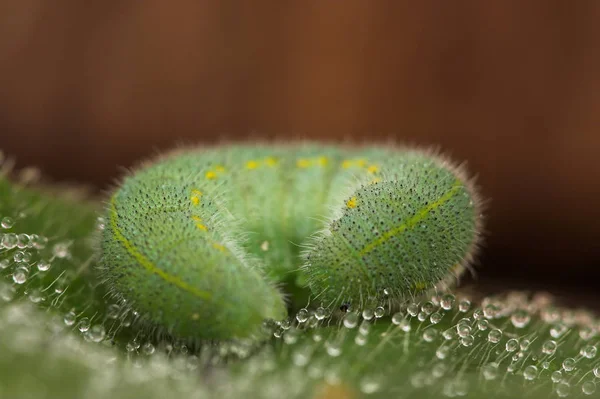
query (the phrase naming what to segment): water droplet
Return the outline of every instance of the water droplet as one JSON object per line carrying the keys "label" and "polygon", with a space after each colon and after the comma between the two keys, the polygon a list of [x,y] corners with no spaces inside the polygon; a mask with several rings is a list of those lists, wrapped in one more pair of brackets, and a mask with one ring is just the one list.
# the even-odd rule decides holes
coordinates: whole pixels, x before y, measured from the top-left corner
{"label": "water droplet", "polygon": [[365,309],[364,311],[363,309],[362,315],[363,319],[368,320],[369,320],[373,319],[374,315],[374,311],[371,309]]}
{"label": "water droplet", "polygon": [[484,318],[484,314],[482,309],[479,308],[474,310],[472,315],[475,320],[479,320]]}
{"label": "water droplet", "polygon": [[455,302],[455,296],[451,294],[446,294],[444,295],[443,295],[440,301],[440,305],[442,309],[447,310],[451,310]]}
{"label": "water droplet", "polygon": [[580,329],[579,334],[580,338],[584,340],[585,341],[587,341],[594,337],[596,335],[596,331],[592,328],[588,327],[584,327]]}
{"label": "water droplet", "polygon": [[45,236],[41,236],[36,234],[32,234],[30,238],[31,238],[31,242],[30,243],[32,247],[38,250],[44,249],[46,247],[48,240]]}
{"label": "water droplet", "polygon": [[0,270],[3,270],[9,267],[10,265],[10,260],[8,259],[2,259],[4,260],[0,260]]}
{"label": "water droplet", "polygon": [[318,326],[319,322],[317,318],[316,318],[314,314],[311,314],[308,319],[306,323],[309,328],[315,328]]}
{"label": "water droplet", "polygon": [[545,360],[542,364],[543,369],[548,370],[550,367],[550,362],[546,361]]}
{"label": "water droplet", "polygon": [[102,217],[98,217],[96,221],[96,225],[97,229],[101,231],[105,229],[105,223],[106,223],[104,218]]}
{"label": "water droplet", "polygon": [[528,351],[531,343],[531,341],[527,339],[522,339],[520,343],[520,348],[522,352],[524,352]]}
{"label": "water droplet", "polygon": [[505,348],[507,352],[512,352],[516,351],[519,347],[519,343],[518,340],[513,338],[513,339],[508,340],[505,345]]}
{"label": "water droplet", "polygon": [[374,312],[375,318],[380,318],[384,316],[385,314],[385,309],[382,307],[380,306],[376,308]]}
{"label": "water droplet", "polygon": [[327,341],[325,344],[326,351],[328,355],[332,357],[336,357],[340,355],[342,351],[341,352],[341,347],[339,344],[330,342],[331,341]]}
{"label": "water droplet", "polygon": [[489,327],[489,321],[486,319],[479,319],[477,323],[477,327],[480,331],[484,331],[488,329]]}
{"label": "water droplet", "polygon": [[139,350],[140,345],[139,341],[138,341],[135,339],[133,339],[126,344],[126,349],[128,352],[132,352],[137,350],[138,348]]}
{"label": "water droplet", "polygon": [[482,373],[483,375],[486,380],[493,380],[497,378],[498,374],[498,369],[499,367],[497,363],[488,363],[482,367]]}
{"label": "water droplet", "polygon": [[27,280],[29,273],[29,269],[23,266],[18,266],[14,271],[12,275],[13,281],[17,284],[21,285],[25,283]]}
{"label": "water droplet", "polygon": [[429,301],[427,302],[421,306],[421,311],[425,313],[427,316],[431,314],[435,309],[435,305],[431,302]]}
{"label": "water droplet", "polygon": [[471,335],[466,335],[468,336],[461,337],[460,340],[461,345],[462,345],[465,347],[469,347],[473,345],[474,341],[474,337]]}
{"label": "water droplet", "polygon": [[16,237],[18,238],[17,247],[21,249],[27,248],[27,247],[31,245],[31,243],[30,236],[26,234],[20,234]]}
{"label": "water droplet", "polygon": [[370,324],[366,322],[364,322],[360,325],[359,329],[359,333],[363,335],[367,335],[369,333],[370,329]]}
{"label": "water droplet", "polygon": [[464,299],[459,302],[459,311],[463,313],[465,313],[469,310],[471,306],[471,302],[468,300]]}
{"label": "water droplet", "polygon": [[400,324],[404,318],[404,316],[399,311],[392,316],[392,323],[396,325],[400,325]]}
{"label": "water droplet", "polygon": [[413,374],[410,379],[411,384],[413,387],[418,389],[423,387],[424,386],[425,374],[422,372],[418,372],[414,374]]}
{"label": "water droplet", "polygon": [[71,326],[75,323],[76,319],[76,315],[73,311],[69,311],[69,312],[65,314],[63,321],[64,321],[65,325],[70,326]]}
{"label": "water droplet", "polygon": [[391,290],[387,288],[383,290],[383,294],[386,296],[389,296],[391,294]]}
{"label": "water droplet", "polygon": [[66,286],[66,282],[61,280],[57,281],[54,287],[54,289],[55,293],[60,294],[65,291]]}
{"label": "water droplet", "polygon": [[553,326],[552,326],[550,330],[550,334],[552,338],[557,339],[561,337],[568,329],[565,325],[561,324],[557,324]]}
{"label": "water droplet", "polygon": [[431,342],[436,338],[437,334],[437,330],[436,330],[433,328],[429,328],[424,331],[422,336],[425,341],[427,342]]}
{"label": "water droplet", "polygon": [[418,304],[414,303],[411,303],[411,304],[407,306],[407,312],[410,316],[415,317],[419,312],[419,308]]}
{"label": "water droplet", "polygon": [[296,318],[299,323],[303,323],[307,321],[309,317],[310,314],[308,310],[304,308],[303,308],[299,310],[296,315]]}
{"label": "water droplet", "polygon": [[0,223],[1,227],[5,229],[9,229],[13,227],[15,223],[14,219],[10,217],[7,216],[3,218],[2,219]]}
{"label": "water droplet", "polygon": [[148,342],[149,343],[145,343],[142,348],[142,352],[146,355],[151,355],[155,352],[155,348],[153,344]]}
{"label": "water droplet", "polygon": [[435,324],[439,323],[442,319],[443,317],[441,313],[436,312],[436,313],[431,314],[430,319],[431,324]]}
{"label": "water droplet", "polygon": [[451,328],[446,330],[442,333],[443,338],[446,340],[452,340],[457,334],[456,335],[456,330],[455,328]]}
{"label": "water droplet", "polygon": [[37,269],[42,272],[48,271],[50,269],[51,265],[51,264],[49,261],[42,259],[37,262]]}
{"label": "water droplet", "polygon": [[426,320],[428,315],[424,312],[419,312],[417,318],[420,322],[422,322]]}
{"label": "water droplet", "polygon": [[350,329],[356,327],[359,319],[358,314],[354,312],[350,312],[349,314],[348,312],[344,318],[343,323],[345,327]]}
{"label": "water droplet", "polygon": [[553,355],[556,351],[557,347],[557,343],[553,340],[547,340],[542,346],[542,352],[547,355]]}
{"label": "water droplet", "polygon": [[534,380],[537,376],[538,371],[537,367],[533,365],[530,365],[526,367],[523,372],[523,377],[527,380]]}
{"label": "water droplet", "polygon": [[13,256],[13,260],[16,262],[27,262],[31,259],[31,255],[29,253],[22,251],[16,251]]}
{"label": "water droplet", "polygon": [[42,302],[46,299],[45,295],[38,289],[33,289],[29,294],[29,298],[31,302],[36,303],[36,304]]}
{"label": "water droplet", "polygon": [[471,328],[469,325],[465,324],[457,324],[457,327],[456,325],[457,332],[460,337],[464,337],[470,335],[471,333]]}
{"label": "water droplet", "polygon": [[280,325],[281,329],[286,330],[288,330],[291,326],[291,321],[289,320],[284,320],[280,322]]}
{"label": "water droplet", "polygon": [[588,345],[583,348],[582,348],[580,354],[589,359],[591,359],[595,357],[597,353],[597,349],[595,346],[591,345]]}
{"label": "water droplet", "polygon": [[600,378],[600,366],[596,366],[593,370],[594,375],[596,378]]}
{"label": "water droplet", "polygon": [[58,258],[66,258],[70,255],[69,251],[70,243],[62,242],[54,245],[53,250],[53,255],[57,257]]}
{"label": "water droplet", "polygon": [[311,358],[311,352],[310,347],[306,346],[307,347],[303,346],[295,350],[292,354],[292,360],[295,366],[301,367],[306,366],[309,362]]}
{"label": "water droplet", "polygon": [[2,243],[1,241],[2,246],[6,249],[12,249],[16,247],[18,242],[18,239],[16,234],[12,233],[4,234],[2,238]]}
{"label": "water droplet", "polygon": [[3,301],[8,302],[12,301],[13,300],[16,293],[16,288],[12,285],[2,282],[0,282],[0,297]]}
{"label": "water droplet", "polygon": [[128,327],[132,325],[134,318],[134,312],[126,310],[121,316],[121,326],[126,327]]}
{"label": "water droplet", "polygon": [[411,329],[411,325],[409,320],[407,319],[403,319],[398,326],[401,330],[405,332],[409,332]]}
{"label": "water droplet", "polygon": [[447,366],[443,363],[437,363],[432,367],[431,374],[434,378],[441,378],[447,371]]}
{"label": "water droplet", "polygon": [[380,389],[380,384],[379,382],[376,378],[368,376],[361,379],[359,386],[360,384],[360,390],[365,394],[372,394],[376,392]]}
{"label": "water droplet", "polygon": [[468,382],[465,380],[455,380],[454,383],[454,390],[457,396],[466,396],[468,392]]}
{"label": "water droplet", "polygon": [[583,393],[586,395],[592,395],[596,390],[596,384],[592,381],[588,381],[584,383],[583,383],[581,388]]}
{"label": "water droplet", "polygon": [[562,381],[557,384],[555,390],[558,396],[561,397],[565,397],[569,395],[570,391],[570,385],[566,382]]}
{"label": "water droplet", "polygon": [[524,328],[530,321],[530,317],[529,313],[524,310],[518,310],[512,314],[511,317],[511,321],[513,325],[517,328]]}
{"label": "water droplet", "polygon": [[492,343],[498,343],[501,339],[503,334],[501,330],[497,329],[492,329],[488,334],[488,341]]}
{"label": "water droplet", "polygon": [[102,341],[105,337],[106,336],[106,332],[104,326],[100,324],[97,324],[93,326],[87,331],[87,337],[92,341],[97,343]]}
{"label": "water droplet", "polygon": [[317,319],[318,320],[323,320],[327,315],[327,311],[325,308],[321,307],[318,307],[315,312],[315,316]]}
{"label": "water droplet", "polygon": [[486,305],[483,310],[484,312],[484,317],[487,319],[491,319],[495,318],[498,312],[498,308],[495,305],[491,304]]}
{"label": "water droplet", "polygon": [[551,375],[551,379],[553,383],[557,383],[562,380],[562,372],[560,371],[554,371]]}
{"label": "water droplet", "polygon": [[77,323],[77,327],[80,332],[85,332],[89,330],[90,326],[90,320],[86,317],[84,317]]}
{"label": "water droplet", "polygon": [[367,341],[367,337],[365,335],[359,334],[355,336],[355,343],[360,346],[364,346],[365,345]]}
{"label": "water droplet", "polygon": [[436,351],[436,357],[441,360],[445,359],[450,353],[451,349],[449,346],[440,346]]}
{"label": "water droplet", "polygon": [[562,366],[562,367],[565,371],[569,372],[572,371],[575,367],[576,362],[575,359],[571,358],[567,358],[563,361]]}

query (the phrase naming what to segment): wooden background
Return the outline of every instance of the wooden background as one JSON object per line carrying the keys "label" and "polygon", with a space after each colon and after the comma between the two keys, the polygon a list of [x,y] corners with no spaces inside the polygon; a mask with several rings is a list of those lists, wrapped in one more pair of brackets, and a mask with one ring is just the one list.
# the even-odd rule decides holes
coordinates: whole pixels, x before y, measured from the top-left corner
{"label": "wooden background", "polygon": [[37,165],[51,178],[89,183],[103,189],[120,173],[119,168],[177,143],[197,143],[257,137],[372,140],[394,138],[399,141],[423,145],[437,144],[458,160],[467,160],[490,202],[487,226],[489,233],[479,276],[482,281],[518,287],[545,287],[597,291],[600,284],[600,1],[424,1],[418,2],[331,0],[309,1],[145,1],[5,0],[0,5],[0,147],[23,165]]}

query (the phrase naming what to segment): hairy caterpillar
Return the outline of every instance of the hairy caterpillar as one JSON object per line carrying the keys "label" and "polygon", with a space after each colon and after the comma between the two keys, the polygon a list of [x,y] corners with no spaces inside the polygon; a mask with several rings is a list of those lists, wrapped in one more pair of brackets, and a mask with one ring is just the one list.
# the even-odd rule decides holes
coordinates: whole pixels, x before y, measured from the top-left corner
{"label": "hairy caterpillar", "polygon": [[344,147],[307,144],[303,145],[258,146],[233,145],[173,153],[143,167],[123,180],[108,202],[101,246],[101,271],[111,292],[124,300],[154,326],[180,338],[224,340],[251,336],[265,319],[282,319],[286,317],[285,301],[276,284],[286,281],[305,281],[312,294],[312,301],[327,307],[338,306],[360,308],[386,300],[402,300],[450,281],[461,273],[470,260],[478,243],[480,219],[479,198],[461,169],[432,154],[419,151],[381,147]]}

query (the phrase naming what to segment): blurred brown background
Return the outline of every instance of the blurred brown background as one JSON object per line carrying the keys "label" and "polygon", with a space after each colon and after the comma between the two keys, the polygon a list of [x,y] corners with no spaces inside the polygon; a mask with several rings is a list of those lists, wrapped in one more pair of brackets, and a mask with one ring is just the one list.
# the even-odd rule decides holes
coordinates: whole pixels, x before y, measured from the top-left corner
{"label": "blurred brown background", "polygon": [[371,140],[391,138],[420,145],[438,144],[458,160],[467,160],[490,202],[487,226],[489,233],[479,275],[481,282],[522,287],[587,288],[592,294],[600,288],[600,167],[597,160],[600,148],[600,1],[435,1],[413,2],[387,1],[158,1],[4,0],[0,5],[0,148],[17,157],[20,165],[36,165],[54,179],[91,183],[103,189],[120,173],[119,168],[175,144],[262,137]]}

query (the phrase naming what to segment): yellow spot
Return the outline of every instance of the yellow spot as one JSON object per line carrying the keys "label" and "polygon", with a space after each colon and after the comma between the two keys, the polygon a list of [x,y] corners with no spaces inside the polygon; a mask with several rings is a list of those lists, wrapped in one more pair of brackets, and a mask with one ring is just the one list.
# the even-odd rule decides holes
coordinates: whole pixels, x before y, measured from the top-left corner
{"label": "yellow spot", "polygon": [[190,199],[193,205],[195,206],[199,205],[200,201],[200,197],[204,194],[201,191],[193,189],[192,191]]}
{"label": "yellow spot", "polygon": [[351,167],[352,167],[353,163],[351,160],[344,160],[342,163],[342,167],[345,169],[347,169]]}
{"label": "yellow spot", "polygon": [[356,162],[357,166],[361,167],[365,167],[367,163],[368,162],[364,159],[358,159]]}
{"label": "yellow spot", "polygon": [[351,197],[346,203],[347,207],[350,208],[355,208],[357,205],[357,198],[355,197]]}
{"label": "yellow spot", "polygon": [[414,286],[415,290],[420,291],[425,290],[423,289],[427,288],[427,284],[424,282],[418,282],[414,284]]}
{"label": "yellow spot", "polygon": [[351,389],[351,388],[344,384],[338,384],[334,385],[332,384],[326,383],[316,388],[315,396],[314,394],[313,399],[354,399],[358,397]]}
{"label": "yellow spot", "polygon": [[193,313],[195,314],[192,314],[191,319],[194,320],[198,320],[200,317],[201,316],[197,313]]}
{"label": "yellow spot", "polygon": [[208,171],[207,173],[206,171],[205,177],[209,180],[213,180],[217,178],[217,174],[213,171]]}
{"label": "yellow spot", "polygon": [[277,159],[272,157],[267,157],[264,162],[268,167],[272,167],[276,166],[277,162]]}
{"label": "yellow spot", "polygon": [[451,267],[451,272],[452,272],[457,276],[459,276],[465,269],[460,263],[456,263],[455,265]]}
{"label": "yellow spot", "polygon": [[261,245],[260,247],[262,251],[268,251],[269,247],[269,243],[268,241],[264,241]]}
{"label": "yellow spot", "polygon": [[379,167],[375,165],[372,165],[368,167],[367,171],[372,174],[374,174],[378,172],[379,171]]}
{"label": "yellow spot", "polygon": [[431,210],[435,210],[451,199],[462,186],[462,182],[457,178],[450,189],[436,201],[420,209],[414,216],[404,223],[387,231],[377,238],[363,247],[361,251],[359,251],[359,257],[367,254],[393,237],[403,233],[404,231],[413,227],[427,216]]}
{"label": "yellow spot", "polygon": [[196,227],[201,230],[206,231],[208,231],[207,230],[206,226],[201,223],[202,221],[203,220],[199,217],[194,215],[190,218],[196,222]]}
{"label": "yellow spot", "polygon": [[307,159],[298,159],[296,163],[297,167],[302,168],[307,168],[311,166],[311,161]]}
{"label": "yellow spot", "polygon": [[225,167],[221,165],[216,165],[215,168],[215,170],[219,173],[225,172]]}
{"label": "yellow spot", "polygon": [[323,156],[321,157],[319,157],[317,161],[319,165],[323,167],[327,165],[329,161],[327,157]]}
{"label": "yellow spot", "polygon": [[250,170],[252,170],[258,168],[259,164],[257,161],[251,160],[246,163],[246,168]]}
{"label": "yellow spot", "polygon": [[200,290],[197,287],[190,285],[176,276],[172,275],[157,267],[136,248],[122,233],[118,226],[117,219],[116,200],[114,196],[111,199],[110,224],[112,230],[114,234],[115,239],[122,244],[126,251],[143,267],[150,273],[155,274],[167,282],[172,284],[185,291],[188,292],[197,297],[207,300],[211,299],[212,295],[208,292]]}
{"label": "yellow spot", "polygon": [[214,248],[220,250],[218,251],[225,252],[226,250],[226,249],[222,244],[218,243],[214,243],[212,244]]}

